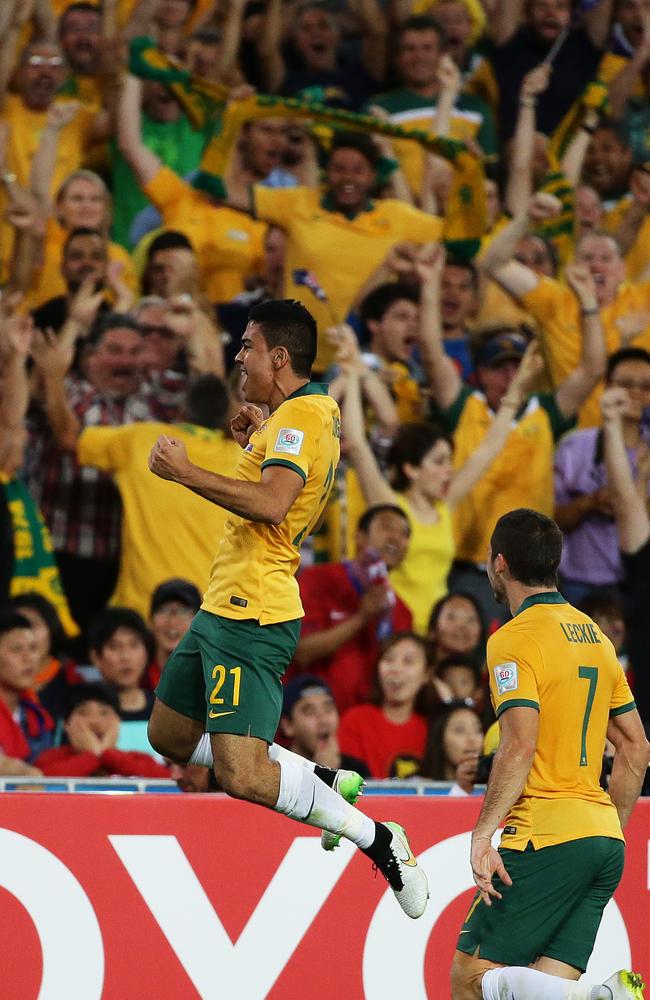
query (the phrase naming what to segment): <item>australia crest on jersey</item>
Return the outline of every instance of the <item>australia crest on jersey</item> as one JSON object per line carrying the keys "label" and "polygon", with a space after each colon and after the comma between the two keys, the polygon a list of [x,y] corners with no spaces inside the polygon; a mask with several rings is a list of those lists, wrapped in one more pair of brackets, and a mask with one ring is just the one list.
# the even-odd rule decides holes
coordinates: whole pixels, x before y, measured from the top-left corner
{"label": "australia crest on jersey", "polygon": [[508,692],[516,690],[518,686],[518,672],[517,665],[513,660],[494,666],[494,672],[498,694],[501,695]]}

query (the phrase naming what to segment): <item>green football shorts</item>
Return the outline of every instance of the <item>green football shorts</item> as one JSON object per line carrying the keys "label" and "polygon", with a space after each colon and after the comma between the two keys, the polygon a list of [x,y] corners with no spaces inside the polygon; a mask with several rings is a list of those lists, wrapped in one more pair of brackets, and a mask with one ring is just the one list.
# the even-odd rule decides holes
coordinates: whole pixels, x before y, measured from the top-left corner
{"label": "green football shorts", "polygon": [[255,620],[233,620],[201,610],[194,617],[189,630],[181,640],[165,665],[156,693],[160,700],[175,711],[205,723],[206,732],[250,735],[273,743],[281,714],[283,698],[282,678],[296,648],[300,630],[300,619],[262,626]]}
{"label": "green football shorts", "polygon": [[605,837],[589,837],[536,850],[529,844],[526,850],[499,849],[506,870],[513,880],[512,887],[505,886],[496,875],[492,883],[502,895],[502,900],[493,898],[491,907],[486,906],[477,892],[460,932],[457,947],[460,951],[506,966],[528,966],[544,955],[584,972],[592,951],[604,908],[618,886],[624,867],[624,841]]}

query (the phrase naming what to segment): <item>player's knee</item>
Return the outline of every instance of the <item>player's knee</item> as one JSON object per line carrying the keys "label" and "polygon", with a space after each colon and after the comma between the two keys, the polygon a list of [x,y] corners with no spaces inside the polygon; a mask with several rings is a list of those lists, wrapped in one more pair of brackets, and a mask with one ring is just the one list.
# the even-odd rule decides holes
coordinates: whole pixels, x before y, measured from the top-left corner
{"label": "player's knee", "polygon": [[485,971],[473,961],[471,956],[457,952],[454,957],[451,969],[451,992],[452,1000],[478,1000],[482,999],[481,978]]}
{"label": "player's knee", "polygon": [[169,732],[166,726],[158,724],[153,716],[148,720],[147,733],[149,742],[153,749],[162,756],[179,764],[187,764],[188,761],[193,751],[193,747],[183,746]]}

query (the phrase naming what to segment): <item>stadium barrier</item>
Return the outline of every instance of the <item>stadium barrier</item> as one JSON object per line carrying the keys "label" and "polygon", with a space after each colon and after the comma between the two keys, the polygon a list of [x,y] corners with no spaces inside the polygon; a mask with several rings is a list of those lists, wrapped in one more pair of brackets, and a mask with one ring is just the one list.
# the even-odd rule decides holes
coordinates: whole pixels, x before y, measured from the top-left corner
{"label": "stadium barrier", "polygon": [[[473,896],[468,856],[470,834],[481,800],[409,795],[375,795],[365,799],[364,808],[372,817],[394,819],[407,828],[413,849],[428,873],[431,896],[425,917],[412,922],[403,914],[380,876],[374,877],[368,860],[344,842],[332,855],[322,851],[316,834],[274,813],[218,795],[89,795],[7,793],[2,796],[3,816],[0,832],[0,925],[3,929],[1,996],[17,1000],[119,1000],[154,997],[158,1000],[332,1000],[448,1000],[449,968],[460,924]],[[619,967],[633,966],[650,981],[650,854],[650,800],[639,802],[629,825],[626,870],[619,890],[606,912],[588,972],[597,982]]]}

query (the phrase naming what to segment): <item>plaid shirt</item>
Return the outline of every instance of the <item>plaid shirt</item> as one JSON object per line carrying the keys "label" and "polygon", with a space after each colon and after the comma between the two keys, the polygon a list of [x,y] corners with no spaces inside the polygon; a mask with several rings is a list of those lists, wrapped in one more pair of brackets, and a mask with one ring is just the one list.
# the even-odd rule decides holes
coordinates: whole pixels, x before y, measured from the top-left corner
{"label": "plaid shirt", "polygon": [[[25,472],[30,491],[40,507],[50,530],[55,551],[86,558],[113,560],[118,559],[122,509],[120,495],[110,475],[92,467],[78,465],[75,454],[58,448],[42,410],[35,410],[30,416],[30,441]],[[68,400],[83,429],[92,426],[116,426],[144,421],[174,422],[181,416],[188,378],[170,371],[153,377],[142,385],[137,393],[122,398],[101,394],[88,381],[72,373],[66,379]]]}

